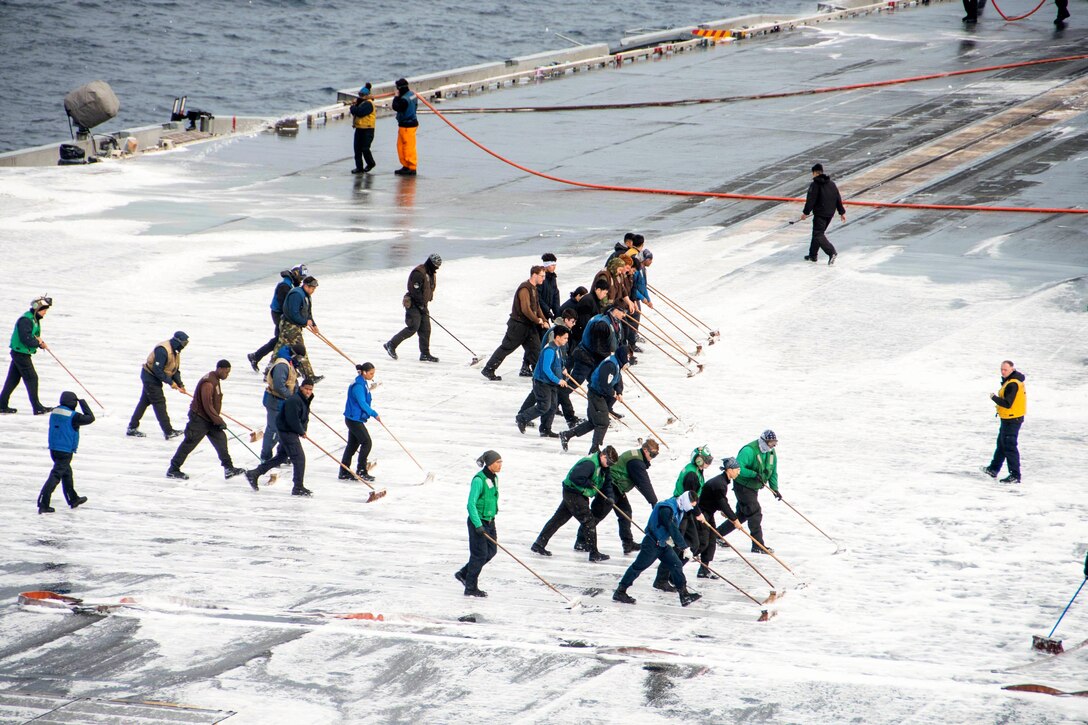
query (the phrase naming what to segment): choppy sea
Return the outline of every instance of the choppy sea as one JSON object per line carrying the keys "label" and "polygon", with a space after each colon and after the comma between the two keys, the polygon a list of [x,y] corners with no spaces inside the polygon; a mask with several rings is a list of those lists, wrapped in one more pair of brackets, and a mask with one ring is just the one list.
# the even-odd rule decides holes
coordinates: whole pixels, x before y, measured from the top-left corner
{"label": "choppy sea", "polygon": [[572,42],[617,42],[627,31],[664,29],[757,12],[793,13],[816,10],[816,0],[762,0],[659,2],[651,0],[472,0],[402,0],[398,2],[343,0],[0,0],[0,152],[67,139],[69,131],[61,100],[67,92],[93,79],[107,80],[121,101],[121,113],[98,130],[109,131],[168,120],[174,96],[188,95],[190,105],[221,115],[281,115],[332,103],[335,91],[370,80],[375,82],[570,46]]}

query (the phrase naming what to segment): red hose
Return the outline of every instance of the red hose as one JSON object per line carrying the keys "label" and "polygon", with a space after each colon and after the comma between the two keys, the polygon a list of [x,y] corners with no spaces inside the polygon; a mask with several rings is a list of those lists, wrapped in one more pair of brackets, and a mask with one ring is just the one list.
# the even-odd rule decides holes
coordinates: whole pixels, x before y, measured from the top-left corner
{"label": "red hose", "polygon": [[1022,20],[1032,15],[1039,10],[1046,1],[1047,0],[1041,0],[1035,8],[1028,12],[1022,15],[1011,17],[1005,15],[996,2],[996,0],[991,0],[991,4],[998,13],[1005,21],[1010,22]]}
{"label": "red hose", "polygon": [[[718,192],[692,191],[597,184],[566,179],[531,169],[504,157],[476,140],[458,127],[421,95],[416,97],[453,130],[481,150],[506,164],[532,175],[560,183],[590,189],[621,192],[710,198],[803,203],[804,198]],[[848,206],[858,206],[878,208],[906,208],[913,209],[1032,213],[1047,214],[1088,214],[1088,209],[1007,207],[972,205],[949,205],[862,201],[853,200],[842,202]]]}
{"label": "red hose", "polygon": [[788,98],[792,97],[888,86],[965,75],[1019,68],[1038,65],[1088,59],[1088,54],[1073,55],[959,70],[888,80],[802,90],[744,95],[661,101],[650,101],[604,104],[592,104],[557,106],[532,106],[461,108],[447,110],[446,114],[463,114],[497,112],[542,112],[621,109],[677,106]]}

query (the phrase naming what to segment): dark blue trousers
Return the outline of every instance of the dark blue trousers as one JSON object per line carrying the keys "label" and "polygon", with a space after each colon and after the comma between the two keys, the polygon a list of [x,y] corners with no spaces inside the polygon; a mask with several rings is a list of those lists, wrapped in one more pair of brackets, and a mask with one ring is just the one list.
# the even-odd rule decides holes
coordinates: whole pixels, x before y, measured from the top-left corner
{"label": "dark blue trousers", "polygon": [[686,587],[686,579],[683,572],[682,562],[672,547],[668,545],[661,545],[648,534],[643,540],[637,557],[624,574],[619,584],[619,588],[624,589],[632,585],[641,574],[658,560],[668,569],[671,583],[680,590]]}

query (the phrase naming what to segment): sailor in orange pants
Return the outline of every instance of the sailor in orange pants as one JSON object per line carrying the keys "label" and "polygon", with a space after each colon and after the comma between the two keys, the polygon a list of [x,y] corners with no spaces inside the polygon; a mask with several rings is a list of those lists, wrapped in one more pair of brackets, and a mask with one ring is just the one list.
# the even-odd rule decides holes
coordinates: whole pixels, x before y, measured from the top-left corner
{"label": "sailor in orange pants", "polygon": [[397,96],[392,100],[392,107],[396,114],[396,119],[398,123],[397,152],[402,167],[393,172],[398,175],[413,176],[417,173],[416,133],[418,128],[417,109],[418,102],[414,93],[410,89],[407,80],[401,78],[396,81]]}

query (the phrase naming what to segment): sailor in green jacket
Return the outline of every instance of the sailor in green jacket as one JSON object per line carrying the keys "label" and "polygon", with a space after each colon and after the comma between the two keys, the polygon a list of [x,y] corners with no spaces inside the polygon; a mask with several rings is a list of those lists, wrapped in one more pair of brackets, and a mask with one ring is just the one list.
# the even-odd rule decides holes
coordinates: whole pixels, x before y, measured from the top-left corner
{"label": "sailor in green jacket", "polygon": [[590,498],[596,495],[612,496],[612,487],[610,467],[618,461],[618,455],[614,447],[609,445],[599,451],[583,457],[570,470],[562,485],[563,499],[554,514],[544,527],[531,547],[532,552],[545,556],[552,556],[546,547],[551,537],[573,517],[581,523],[590,562],[608,561],[609,556],[600,552],[597,547],[596,519],[591,510]]}
{"label": "sailor in green jacket", "polygon": [[497,553],[497,532],[495,521],[498,509],[498,474],[503,466],[501,456],[495,450],[488,450],[476,460],[481,469],[472,480],[467,503],[469,544],[470,556],[468,563],[454,574],[455,578],[464,585],[464,596],[486,597],[487,593],[478,588],[478,578],[482,569]]}
{"label": "sailor in green jacket", "polygon": [[21,380],[24,382],[34,415],[40,415],[51,412],[52,408],[41,404],[38,393],[38,377],[31,358],[39,348],[48,349],[47,345],[41,338],[41,322],[52,305],[52,298],[43,296],[36,299],[30,304],[30,309],[17,320],[10,341],[10,352],[11,362],[6,380],[0,393],[0,414],[13,414],[18,411],[9,405],[11,395]]}
{"label": "sailor in green jacket", "polygon": [[[773,430],[764,431],[758,439],[741,448],[736,458],[740,468],[740,475],[735,479],[733,488],[737,497],[736,514],[740,522],[748,522],[751,534],[756,540],[765,545],[761,526],[762,516],[761,508],[758,498],[758,491],[767,484],[776,499],[782,500],[778,488],[776,444],[777,438]],[[751,549],[752,553],[764,553],[754,542]]]}

